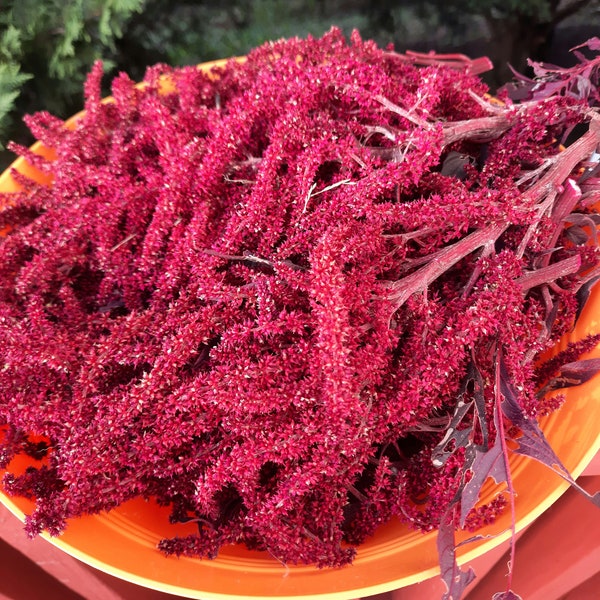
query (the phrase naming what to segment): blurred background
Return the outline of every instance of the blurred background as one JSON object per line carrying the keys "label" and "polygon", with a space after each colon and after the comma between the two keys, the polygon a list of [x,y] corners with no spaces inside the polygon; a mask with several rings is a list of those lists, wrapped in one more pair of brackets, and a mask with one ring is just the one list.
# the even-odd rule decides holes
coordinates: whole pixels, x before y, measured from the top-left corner
{"label": "blurred background", "polygon": [[600,0],[249,0],[203,0],[0,0],[0,172],[15,158],[4,148],[10,139],[28,145],[33,141],[22,121],[23,114],[45,109],[65,119],[82,107],[82,85],[93,61],[102,57],[108,72],[107,82],[121,70],[136,80],[142,79],[146,66],[161,62],[179,66],[242,54],[267,40],[293,36],[320,36],[334,24],[348,34],[355,28],[381,45],[393,44],[396,50],[460,52],[473,56],[488,55],[497,67],[485,77],[492,90],[511,79],[510,65],[520,72],[527,72],[527,57],[568,67],[574,60],[567,50],[594,36],[600,36]]}

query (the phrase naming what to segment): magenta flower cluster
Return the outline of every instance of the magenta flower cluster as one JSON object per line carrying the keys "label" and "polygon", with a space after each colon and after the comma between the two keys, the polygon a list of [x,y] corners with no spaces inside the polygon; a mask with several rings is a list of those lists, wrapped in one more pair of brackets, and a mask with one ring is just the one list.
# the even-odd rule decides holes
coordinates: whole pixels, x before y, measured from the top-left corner
{"label": "magenta flower cluster", "polygon": [[[0,424],[6,429],[0,451],[5,490],[34,498],[37,506],[26,522],[27,532],[59,534],[72,517],[109,510],[134,497],[152,497],[172,508],[173,538],[159,543],[164,552],[214,558],[224,544],[239,543],[268,552],[284,563],[347,564],[359,543],[394,516],[424,531],[436,529],[470,476],[468,452],[457,433],[445,444],[458,404],[473,406],[458,428],[474,444],[490,444],[495,436],[495,383],[500,357],[525,413],[533,417],[557,407],[559,400],[539,398],[536,390],[560,369],[538,369],[536,357],[571,328],[598,267],[598,250],[588,243],[591,199],[575,170],[598,146],[597,128],[591,128],[562,153],[558,145],[567,130],[593,119],[586,104],[563,95],[519,104],[490,102],[483,84],[465,65],[417,64],[419,60],[333,30],[321,38],[270,43],[207,74],[196,68],[151,67],[141,87],[122,74],[112,82],[112,102],[101,102],[99,63],[87,78],[85,112],[73,129],[45,112],[27,120],[35,136],[57,152],[50,162],[14,146],[37,167],[52,175],[52,186],[36,184],[15,173],[24,191],[3,198],[0,226],[11,229],[0,242]],[[504,504],[501,496],[490,505],[470,510],[466,525],[473,528],[491,520]],[[10,460],[23,452],[41,461],[21,475],[10,473]],[[197,522],[198,534],[178,538],[176,522]]]}

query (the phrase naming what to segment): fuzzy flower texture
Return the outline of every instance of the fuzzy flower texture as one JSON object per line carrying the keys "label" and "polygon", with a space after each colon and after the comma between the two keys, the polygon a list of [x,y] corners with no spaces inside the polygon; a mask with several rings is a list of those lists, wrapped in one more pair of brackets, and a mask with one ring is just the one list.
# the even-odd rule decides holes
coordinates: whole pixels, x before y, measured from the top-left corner
{"label": "fuzzy flower texture", "polygon": [[[2,196],[0,252],[0,424],[4,431],[0,452],[4,490],[35,499],[35,509],[26,519],[27,532],[59,534],[73,517],[109,510],[134,497],[153,498],[172,509],[173,537],[159,543],[165,553],[214,558],[224,544],[239,543],[268,552],[282,562],[338,566],[352,562],[356,546],[394,516],[423,531],[437,529],[473,476],[473,450],[493,448],[501,418],[508,433],[512,423],[498,412],[498,377],[514,390],[522,413],[532,418],[557,408],[561,398],[538,395],[541,386],[560,387],[560,360],[540,366],[538,356],[571,328],[600,269],[595,237],[600,184],[592,158],[600,140],[595,87],[578,94],[572,85],[521,101],[491,102],[470,61],[441,62],[422,55],[403,55],[333,29],[321,38],[278,40],[215,69],[152,67],[140,87],[122,73],[112,83],[112,101],[101,101],[102,65],[95,65],[85,86],[85,112],[72,128],[44,111],[27,119],[33,134],[56,153],[51,161],[12,146],[52,179],[52,185],[38,184],[15,172],[23,191]],[[460,525],[473,528],[492,520],[506,501],[500,496],[486,506],[467,503]],[[10,470],[11,459],[24,453],[37,460],[23,473]],[[563,357],[567,363],[598,342],[596,338],[582,341]],[[196,522],[197,534],[178,536],[177,523]]]}

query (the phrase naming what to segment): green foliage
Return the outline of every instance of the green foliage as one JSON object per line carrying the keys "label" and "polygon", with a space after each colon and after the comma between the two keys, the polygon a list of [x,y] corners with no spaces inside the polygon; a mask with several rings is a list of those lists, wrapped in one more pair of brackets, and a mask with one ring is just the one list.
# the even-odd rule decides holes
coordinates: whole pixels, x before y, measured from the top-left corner
{"label": "green foliage", "polygon": [[109,67],[114,64],[115,40],[123,35],[127,23],[134,14],[143,10],[146,0],[6,0],[0,9],[0,28],[3,32],[0,41],[0,143],[9,138],[25,140],[26,135],[18,117],[25,113],[44,108],[66,117],[81,100],[82,83],[94,60],[101,57]]}
{"label": "green foliage", "polygon": [[[295,1],[275,0],[254,0],[256,1],[246,6],[240,16],[244,27],[237,30],[229,29],[225,27],[218,28],[212,28],[206,32],[205,42],[208,50],[215,56],[234,55],[244,54],[254,47],[268,40],[297,36],[304,37],[309,34],[318,37],[330,28],[330,23],[324,20],[313,4]],[[364,17],[356,13],[338,15],[336,25],[348,33],[354,28],[364,29],[367,21]]]}
{"label": "green foliage", "polygon": [[[31,74],[21,73],[19,65],[15,63],[0,63],[0,139],[4,136],[5,132],[6,123],[15,101],[19,95],[21,86],[32,77]],[[0,140],[0,150],[4,148]]]}
{"label": "green foliage", "polygon": [[355,9],[344,11],[338,8],[326,10],[325,2],[317,0],[256,0],[249,2],[226,0],[217,3],[180,0],[166,10],[163,0],[148,0],[143,14],[136,18],[123,41],[127,48],[127,52],[121,47],[122,57],[134,55],[143,56],[145,63],[160,61],[176,66],[231,56],[244,54],[265,41],[296,36],[304,37],[308,35],[320,36],[334,24],[347,33],[354,28],[365,30],[367,23],[366,15]]}

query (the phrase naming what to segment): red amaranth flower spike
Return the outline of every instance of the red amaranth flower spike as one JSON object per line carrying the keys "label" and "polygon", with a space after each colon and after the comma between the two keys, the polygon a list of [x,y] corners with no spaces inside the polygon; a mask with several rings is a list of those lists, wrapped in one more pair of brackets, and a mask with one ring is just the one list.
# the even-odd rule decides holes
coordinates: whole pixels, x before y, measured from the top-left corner
{"label": "red amaranth flower spike", "polygon": [[[10,228],[0,244],[0,419],[10,432],[0,446],[2,464],[19,454],[36,454],[36,440],[45,439],[39,468],[5,478],[7,490],[36,498],[26,529],[58,534],[73,517],[112,509],[132,497],[153,497],[172,508],[173,537],[159,543],[165,553],[211,558],[230,542],[269,551],[279,562],[339,566],[352,562],[356,545],[394,516],[423,531],[438,529],[446,578],[452,588],[455,577],[453,527],[485,524],[509,502],[500,496],[478,507],[479,490],[489,475],[509,481],[503,432],[522,428],[519,452],[552,461],[533,418],[561,404],[558,398],[540,398],[540,389],[584,381],[599,365],[576,360],[598,343],[595,335],[544,364],[536,362],[573,325],[600,270],[594,203],[600,194],[594,162],[600,139],[595,95],[551,93],[553,77],[571,77],[566,71],[544,73],[544,98],[492,107],[476,74],[487,63],[458,56],[400,55],[334,29],[321,38],[281,40],[258,47],[243,61],[231,61],[208,74],[193,68],[171,69],[161,64],[149,70],[141,87],[121,74],[113,83],[113,100],[100,99],[101,63],[95,65],[85,86],[86,109],[71,129],[44,112],[28,119],[31,129],[57,153],[54,162],[34,160],[27,150],[15,148],[53,176],[51,187],[18,178],[24,190],[5,200],[0,226]],[[583,134],[564,150],[558,141],[578,123]],[[596,86],[598,61],[593,58],[579,74]],[[197,534],[177,538],[176,523],[196,522]],[[502,356],[503,415],[498,400],[498,356]]]}

